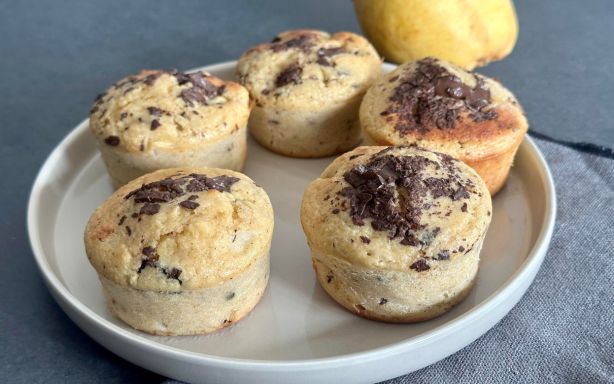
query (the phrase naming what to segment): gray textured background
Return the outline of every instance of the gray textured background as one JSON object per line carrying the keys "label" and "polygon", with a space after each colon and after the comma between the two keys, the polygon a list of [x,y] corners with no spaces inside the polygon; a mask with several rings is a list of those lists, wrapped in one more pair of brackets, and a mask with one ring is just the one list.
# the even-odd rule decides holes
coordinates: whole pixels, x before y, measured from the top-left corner
{"label": "gray textured background", "polygon": [[[6,294],[0,302],[0,382],[123,382],[136,381],[157,382],[165,379],[125,362],[94,343],[65,316],[49,295],[36,269],[28,243],[25,227],[25,209],[29,190],[38,169],[48,154],[64,135],[86,116],[93,97],[119,78],[145,68],[189,68],[234,59],[249,46],[269,39],[279,31],[299,27],[358,31],[350,0],[300,1],[123,1],[88,2],[74,1],[0,1],[0,174],[3,178],[0,190],[0,288]],[[593,142],[614,147],[614,21],[614,3],[607,0],[581,2],[554,0],[516,1],[520,22],[520,37],[514,52],[505,61],[492,64],[480,71],[498,78],[513,90],[525,108],[532,128],[559,139]],[[571,380],[604,379],[603,371],[612,374],[612,360],[600,362],[597,376],[572,375],[571,366],[576,368],[573,350],[600,352],[603,347],[603,329],[596,340],[602,345],[577,344],[566,351],[569,362],[556,361]],[[605,329],[612,336],[611,313],[599,313],[588,320],[597,326],[605,321]],[[518,349],[543,351],[547,341],[561,349],[556,340],[537,340],[545,344],[513,345]],[[611,299],[611,259],[605,262],[607,291],[594,292]],[[485,336],[507,341],[503,325],[495,328]],[[593,240],[597,243],[612,235],[611,224],[608,232],[601,227],[595,229],[604,233]],[[464,370],[457,355],[446,360],[449,366]],[[523,373],[521,369],[512,376],[500,376],[493,371],[491,378],[516,377],[522,381]],[[455,380],[454,375],[432,376],[440,381]],[[571,318],[558,319],[564,324],[586,320]],[[471,374],[455,376],[462,381],[471,381]],[[565,155],[557,155],[550,160],[564,161]],[[601,355],[584,355],[587,362]],[[610,192],[614,189],[609,178],[606,183]],[[470,348],[485,343],[483,337]],[[610,206],[604,205],[601,209],[608,213]],[[552,337],[564,337],[558,331]],[[613,177],[603,170],[603,177]],[[504,322],[514,318],[514,311]],[[548,312],[541,314],[547,321]]]}

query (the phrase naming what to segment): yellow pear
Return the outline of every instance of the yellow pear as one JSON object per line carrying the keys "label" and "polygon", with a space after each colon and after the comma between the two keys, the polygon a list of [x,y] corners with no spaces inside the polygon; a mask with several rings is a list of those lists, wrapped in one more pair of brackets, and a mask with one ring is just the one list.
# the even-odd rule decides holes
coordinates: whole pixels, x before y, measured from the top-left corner
{"label": "yellow pear", "polygon": [[514,6],[512,0],[354,0],[354,6],[361,26],[366,36],[374,45],[385,59],[398,63],[419,59],[428,56],[432,56],[452,62],[469,70],[503,58],[511,52],[517,39],[518,25]]}

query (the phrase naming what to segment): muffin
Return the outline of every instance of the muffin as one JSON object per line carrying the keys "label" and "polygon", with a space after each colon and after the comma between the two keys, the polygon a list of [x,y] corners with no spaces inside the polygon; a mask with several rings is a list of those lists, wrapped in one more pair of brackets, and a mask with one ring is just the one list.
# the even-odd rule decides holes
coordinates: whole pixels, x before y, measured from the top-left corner
{"label": "muffin", "polygon": [[326,32],[311,30],[296,30],[280,33],[271,43],[258,45],[244,53],[237,64],[237,75],[239,82],[247,88],[256,103],[249,120],[250,131],[257,141],[265,147],[280,154],[296,157],[322,157],[344,152],[356,146],[360,140],[360,131],[358,119],[358,110],[362,97],[367,89],[381,73],[381,59],[367,40],[353,33],[341,32],[330,35]]}
{"label": "muffin", "polygon": [[480,250],[491,219],[491,197],[485,184],[473,169],[448,155],[416,147],[373,147],[358,148],[339,157],[306,189],[301,206],[301,221],[311,252],[313,265],[319,283],[330,296],[349,311],[363,317],[380,321],[406,323],[428,320],[444,313],[467,296],[475,282],[478,269]]}
{"label": "muffin", "polygon": [[251,106],[248,91],[238,84],[221,80],[204,72],[185,73],[174,71],[143,71],[137,75],[126,78],[115,84],[97,98],[90,113],[90,128],[97,140],[105,164],[116,188],[142,175],[159,169],[177,167],[199,167],[203,166],[242,170],[246,155],[246,127]]}
{"label": "muffin", "polygon": [[382,78],[368,90],[360,107],[360,120],[366,144],[379,145],[403,145],[412,144],[448,154],[463,161],[477,171],[485,182],[491,194],[496,194],[505,183],[517,149],[529,127],[522,108],[510,91],[494,80],[475,73],[468,72],[454,65],[431,57],[402,65]]}
{"label": "muffin", "polygon": [[230,325],[247,315],[258,303],[266,287],[269,274],[269,251],[273,229],[273,212],[267,193],[242,173],[212,168],[176,168],[156,171],[133,180],[119,189],[92,214],[85,230],[85,248],[89,261],[98,273],[109,309],[117,317],[135,329],[157,335],[184,335],[208,333]]}

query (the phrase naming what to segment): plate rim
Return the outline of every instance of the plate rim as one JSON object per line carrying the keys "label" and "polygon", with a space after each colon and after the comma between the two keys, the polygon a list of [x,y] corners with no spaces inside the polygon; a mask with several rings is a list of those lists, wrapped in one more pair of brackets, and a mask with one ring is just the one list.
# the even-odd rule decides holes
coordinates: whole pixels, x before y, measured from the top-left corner
{"label": "plate rim", "polygon": [[[309,368],[313,366],[324,369],[359,361],[367,361],[389,355],[397,354],[435,338],[441,337],[475,320],[513,294],[517,286],[522,284],[523,279],[533,271],[537,272],[547,252],[555,225],[557,204],[555,185],[548,165],[542,153],[528,134],[524,138],[521,145],[527,147],[539,166],[540,176],[544,181],[546,191],[544,213],[544,221],[535,240],[525,259],[502,285],[481,302],[457,317],[417,336],[363,351],[340,355],[307,359],[285,360],[261,360],[219,356],[189,351],[164,344],[120,327],[103,318],[76,298],[62,282],[53,270],[46,256],[36,224],[36,217],[42,192],[41,183],[65,148],[87,129],[89,122],[87,117],[71,130],[50,152],[36,175],[29,194],[27,210],[27,226],[29,242],[38,268],[47,286],[55,300],[77,326],[98,342],[81,324],[68,313],[62,302],[70,306],[77,314],[90,321],[104,332],[114,334],[135,347],[154,351],[167,358],[176,358],[193,363],[213,365],[222,368],[236,368],[255,370],[282,368],[286,370]],[[206,71],[227,70],[235,66],[237,61],[226,61],[192,69]],[[391,64],[384,63],[384,68],[394,68]]]}

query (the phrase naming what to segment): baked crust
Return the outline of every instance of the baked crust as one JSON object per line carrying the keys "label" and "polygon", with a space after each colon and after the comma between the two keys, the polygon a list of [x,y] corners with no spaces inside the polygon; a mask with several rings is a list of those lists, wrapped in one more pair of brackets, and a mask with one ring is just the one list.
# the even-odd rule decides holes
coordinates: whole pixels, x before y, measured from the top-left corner
{"label": "baked crust", "polygon": [[[528,125],[521,106],[512,94],[498,82],[485,76],[468,72],[452,64],[435,59],[430,58],[402,65],[379,80],[367,91],[360,108],[360,123],[366,143],[378,145],[403,145],[414,144],[436,151],[444,152],[474,166],[486,182],[492,195],[499,190],[506,178],[514,155],[528,129]],[[445,121],[420,116],[418,112],[412,111],[416,116],[410,116],[411,111],[404,114],[403,108],[399,106],[399,100],[411,98],[412,90],[407,91],[405,95],[399,92],[412,83],[425,64],[443,69],[443,73],[436,75],[440,77],[453,76],[457,78],[470,90],[481,89],[489,94],[488,103],[477,108],[471,108],[462,98],[455,100],[450,97],[433,94],[420,100],[417,104],[422,103],[430,104],[440,103],[440,111],[435,111],[442,116],[449,111],[456,117]],[[506,159],[498,164],[500,169],[494,170],[496,164],[488,160],[493,158]],[[416,122],[406,120],[416,118]],[[410,125],[410,129],[402,128]]]}

